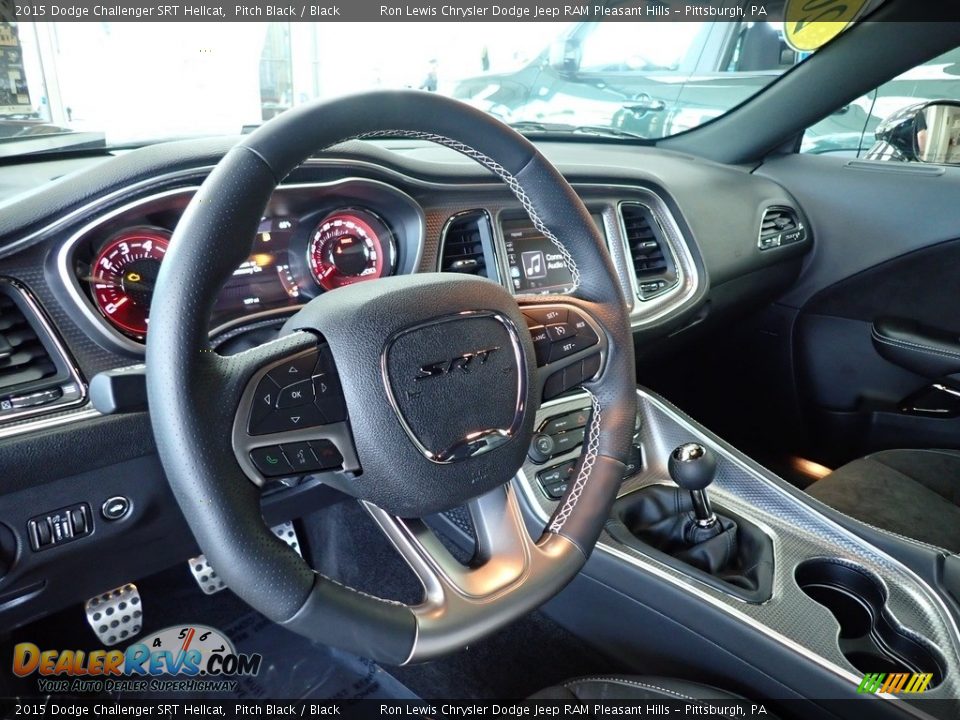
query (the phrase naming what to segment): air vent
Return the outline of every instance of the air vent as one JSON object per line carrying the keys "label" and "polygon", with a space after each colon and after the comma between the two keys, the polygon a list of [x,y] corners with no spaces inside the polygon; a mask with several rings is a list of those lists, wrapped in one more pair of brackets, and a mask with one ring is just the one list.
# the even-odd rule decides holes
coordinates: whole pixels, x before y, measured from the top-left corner
{"label": "air vent", "polygon": [[806,231],[798,216],[797,211],[787,207],[777,206],[766,209],[763,216],[758,242],[759,249],[766,250],[803,241],[806,237]]}
{"label": "air vent", "polygon": [[484,211],[471,211],[451,217],[443,235],[439,268],[441,272],[453,272],[480,276],[492,279],[497,279],[494,259],[491,227],[489,217]]}
{"label": "air vent", "polygon": [[625,203],[620,206],[625,235],[637,282],[638,295],[641,300],[648,300],[676,286],[678,278],[675,264],[660,227],[655,220],[649,208],[643,205],[632,203]]}
{"label": "air vent", "polygon": [[24,289],[10,281],[0,278],[0,422],[31,413],[78,402],[84,397],[79,380],[70,367],[61,348],[52,335],[36,304]]}

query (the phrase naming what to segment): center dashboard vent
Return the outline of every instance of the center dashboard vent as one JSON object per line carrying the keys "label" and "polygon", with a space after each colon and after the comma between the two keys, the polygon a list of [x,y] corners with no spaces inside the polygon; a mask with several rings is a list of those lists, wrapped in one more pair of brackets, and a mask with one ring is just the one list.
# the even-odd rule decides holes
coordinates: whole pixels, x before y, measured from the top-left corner
{"label": "center dashboard vent", "polygon": [[650,300],[677,285],[678,277],[675,261],[660,227],[649,208],[639,203],[623,203],[620,207],[626,241],[636,278],[638,297],[642,300]]}
{"label": "center dashboard vent", "polygon": [[758,249],[766,250],[803,241],[806,237],[806,229],[800,220],[797,212],[791,208],[783,206],[775,206],[767,209],[763,214],[758,242]]}
{"label": "center dashboard vent", "polygon": [[0,423],[20,416],[79,402],[84,397],[79,380],[70,367],[63,351],[42,318],[40,309],[24,289],[10,281],[0,278]]}
{"label": "center dashboard vent", "polygon": [[490,219],[485,211],[479,210],[458,214],[449,220],[441,241],[439,268],[440,272],[453,272],[480,276],[497,280],[496,264],[493,249],[493,237]]}

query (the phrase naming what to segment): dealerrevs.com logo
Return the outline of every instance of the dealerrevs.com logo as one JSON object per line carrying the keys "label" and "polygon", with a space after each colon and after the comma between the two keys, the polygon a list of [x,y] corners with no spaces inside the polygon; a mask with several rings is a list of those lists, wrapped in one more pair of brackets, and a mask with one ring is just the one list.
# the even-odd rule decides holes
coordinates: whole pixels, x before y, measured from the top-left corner
{"label": "dealerrevs.com logo", "polygon": [[38,690],[45,692],[101,692],[105,691],[148,692],[165,691],[169,692],[232,691],[237,683],[229,677],[258,675],[262,662],[262,655],[237,653],[232,642],[216,629],[200,625],[186,625],[166,628],[124,649],[66,650],[49,649],[43,650],[33,643],[19,643],[13,649],[13,673],[19,677],[38,676]]}

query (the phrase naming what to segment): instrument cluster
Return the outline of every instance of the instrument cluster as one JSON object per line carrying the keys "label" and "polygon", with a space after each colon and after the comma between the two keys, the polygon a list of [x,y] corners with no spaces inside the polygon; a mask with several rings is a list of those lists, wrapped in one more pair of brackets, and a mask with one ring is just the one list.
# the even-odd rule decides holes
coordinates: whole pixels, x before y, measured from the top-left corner
{"label": "instrument cluster", "polygon": [[[224,285],[213,308],[210,325],[212,335],[257,317],[289,313],[315,296],[351,284],[414,271],[422,243],[423,215],[413,200],[393,188],[370,181],[354,180],[331,186],[292,186],[277,189],[254,237],[250,239],[251,253]],[[176,223],[197,189],[191,188],[147,198],[83,229],[60,250],[69,286],[86,306],[87,313],[112,335],[140,346],[148,336],[150,307],[159,271],[167,252],[175,242],[189,242],[189,238],[173,237]]]}

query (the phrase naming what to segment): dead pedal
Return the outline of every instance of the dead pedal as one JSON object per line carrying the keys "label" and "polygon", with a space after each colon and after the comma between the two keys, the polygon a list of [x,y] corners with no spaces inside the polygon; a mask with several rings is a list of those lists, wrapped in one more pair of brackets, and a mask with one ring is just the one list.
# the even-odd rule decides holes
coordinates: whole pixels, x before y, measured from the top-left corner
{"label": "dead pedal", "polygon": [[142,630],[142,606],[139,591],[134,583],[128,583],[122,586],[88,599],[84,606],[86,618],[91,628],[104,646],[111,646],[132,639]]}
{"label": "dead pedal", "polygon": [[[190,571],[201,590],[206,594],[211,595],[224,589],[226,585],[206,559],[205,555],[201,555],[190,559],[188,563]],[[271,528],[272,532],[302,556],[298,537],[291,520]]]}

